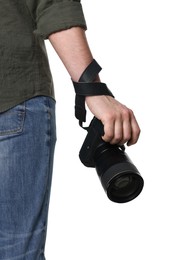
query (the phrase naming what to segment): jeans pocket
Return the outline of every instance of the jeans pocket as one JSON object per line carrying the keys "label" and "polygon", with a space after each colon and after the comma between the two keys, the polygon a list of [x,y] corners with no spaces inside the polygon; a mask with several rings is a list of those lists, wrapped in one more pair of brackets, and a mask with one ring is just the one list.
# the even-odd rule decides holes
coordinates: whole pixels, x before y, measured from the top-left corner
{"label": "jeans pocket", "polygon": [[0,113],[0,136],[10,135],[14,135],[22,133],[23,129],[24,122],[25,116],[25,102],[22,103],[4,112]]}

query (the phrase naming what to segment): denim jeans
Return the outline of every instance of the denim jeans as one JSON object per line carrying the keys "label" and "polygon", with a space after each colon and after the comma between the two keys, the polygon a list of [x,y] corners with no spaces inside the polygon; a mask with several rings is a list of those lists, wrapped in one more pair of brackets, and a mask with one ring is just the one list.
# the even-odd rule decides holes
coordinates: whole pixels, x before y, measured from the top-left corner
{"label": "denim jeans", "polygon": [[39,96],[26,101],[7,111],[0,114],[0,260],[45,260],[44,252],[46,237],[48,214],[49,202],[51,186],[52,174],[54,151],[56,140],[55,106],[55,102],[52,98],[44,96]]}

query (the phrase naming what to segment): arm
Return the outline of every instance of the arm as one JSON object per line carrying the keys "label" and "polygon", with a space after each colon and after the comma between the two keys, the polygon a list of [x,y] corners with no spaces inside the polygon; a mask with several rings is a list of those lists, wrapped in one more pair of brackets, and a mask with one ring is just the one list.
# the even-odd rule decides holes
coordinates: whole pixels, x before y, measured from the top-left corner
{"label": "arm", "polygon": [[[133,113],[131,110],[119,102],[115,99],[109,96],[87,96],[86,101],[87,105],[96,118],[101,120],[104,126],[105,135],[103,136],[103,140],[111,143],[112,144],[116,143],[121,144],[127,143],[127,145],[131,145],[136,143],[139,137],[140,129]],[[71,77],[74,81],[78,81],[81,75],[84,70],[91,62],[93,58],[86,37],[85,32],[82,28],[78,27],[74,27],[67,30],[63,30],[49,35],[49,39],[55,50],[62,61],[68,72]]]}

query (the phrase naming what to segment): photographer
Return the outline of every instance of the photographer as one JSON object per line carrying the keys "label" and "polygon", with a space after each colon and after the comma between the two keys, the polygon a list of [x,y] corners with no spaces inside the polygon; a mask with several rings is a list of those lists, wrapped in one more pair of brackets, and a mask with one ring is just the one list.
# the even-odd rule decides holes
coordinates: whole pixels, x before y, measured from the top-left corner
{"label": "photographer", "polygon": [[[1,58],[0,65],[0,180],[0,260],[9,259],[26,259],[30,260],[45,259],[44,252],[45,245],[49,202],[52,174],[54,151],[56,140],[55,111],[55,102],[54,89],[45,46],[44,40],[49,39],[73,81],[78,81],[85,68],[92,62],[93,58],[85,36],[86,25],[80,1],[34,0],[25,0],[19,1],[7,0],[2,1],[0,11],[1,36],[0,47]],[[103,138],[106,142],[131,145],[137,142],[140,131],[138,124],[132,111],[111,96],[86,96],[86,102],[93,115],[102,121],[105,133]],[[94,81],[101,81],[98,76]]]}

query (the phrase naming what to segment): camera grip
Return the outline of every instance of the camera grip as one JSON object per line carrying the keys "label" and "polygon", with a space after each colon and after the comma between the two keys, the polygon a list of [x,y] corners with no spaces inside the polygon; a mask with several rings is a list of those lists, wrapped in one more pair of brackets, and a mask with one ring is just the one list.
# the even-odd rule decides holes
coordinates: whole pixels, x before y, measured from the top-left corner
{"label": "camera grip", "polygon": [[97,129],[97,135],[98,133],[100,137],[104,135],[104,126],[101,121],[102,120],[100,120],[95,117],[93,118],[91,123],[94,128]]}

